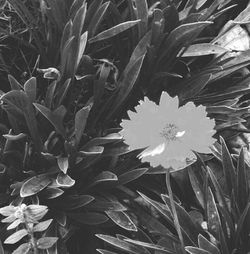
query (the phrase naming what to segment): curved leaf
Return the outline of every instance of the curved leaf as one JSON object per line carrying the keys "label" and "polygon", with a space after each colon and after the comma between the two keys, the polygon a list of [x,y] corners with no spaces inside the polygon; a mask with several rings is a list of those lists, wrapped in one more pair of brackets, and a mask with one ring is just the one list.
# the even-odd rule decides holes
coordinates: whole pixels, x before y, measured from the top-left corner
{"label": "curved leaf", "polygon": [[21,239],[27,235],[28,235],[28,231],[26,229],[22,229],[18,231],[9,236],[4,242],[6,244],[14,244],[21,240]]}
{"label": "curved leaf", "polygon": [[31,196],[38,193],[45,188],[52,182],[51,177],[47,174],[43,174],[32,177],[25,182],[23,184],[20,191],[20,196],[22,197],[26,197]]}
{"label": "curved leaf", "polygon": [[111,220],[119,226],[129,231],[137,231],[137,227],[136,226],[130,218],[125,212],[119,211],[106,211],[106,213]]}

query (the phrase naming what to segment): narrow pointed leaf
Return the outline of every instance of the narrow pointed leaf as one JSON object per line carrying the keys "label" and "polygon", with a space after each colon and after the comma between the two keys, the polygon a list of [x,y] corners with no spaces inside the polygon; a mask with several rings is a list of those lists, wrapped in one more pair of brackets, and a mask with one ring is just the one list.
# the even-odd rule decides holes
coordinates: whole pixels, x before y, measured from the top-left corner
{"label": "narrow pointed leaf", "polygon": [[121,211],[106,211],[107,216],[116,224],[122,228],[129,231],[137,231],[137,227],[136,226],[130,218],[125,212]]}
{"label": "narrow pointed leaf", "polygon": [[9,236],[4,242],[6,244],[14,244],[21,240],[24,236],[25,237],[28,233],[26,229],[22,229],[18,231]]}

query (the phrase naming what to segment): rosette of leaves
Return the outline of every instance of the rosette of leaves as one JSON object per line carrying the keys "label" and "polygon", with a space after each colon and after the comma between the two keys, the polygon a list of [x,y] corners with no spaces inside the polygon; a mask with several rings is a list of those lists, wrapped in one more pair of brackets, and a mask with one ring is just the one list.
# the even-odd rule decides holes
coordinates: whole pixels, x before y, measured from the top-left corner
{"label": "rosette of leaves", "polygon": [[[105,224],[112,225],[116,224],[122,228],[131,231],[137,231],[136,225],[127,213],[128,208],[125,202],[126,195],[118,190],[124,185],[138,178],[145,173],[148,169],[141,166],[140,162],[135,159],[134,153],[126,155],[128,148],[123,142],[118,128],[108,129],[97,132],[92,130],[88,124],[88,116],[92,109],[92,103],[81,108],[74,114],[69,114],[63,104],[54,110],[50,109],[46,103],[48,97],[43,101],[37,102],[38,91],[36,78],[31,78],[23,85],[11,76],[9,76],[12,91],[2,94],[1,98],[3,114],[11,127],[10,131],[2,136],[1,162],[3,166],[2,176],[1,180],[5,187],[2,191],[7,193],[3,206],[9,202],[18,203],[27,201],[33,204],[43,204],[47,206],[51,215],[54,219],[50,233],[66,241],[77,229],[88,232],[91,227]],[[60,240],[53,248],[64,248]]]}
{"label": "rosette of leaves", "polygon": [[[99,234],[96,236],[114,247],[109,251],[103,249],[97,250],[101,253],[118,253],[113,248],[118,249],[126,253],[171,253],[192,253],[190,254],[202,253],[207,254],[246,253],[250,250],[249,241],[249,200],[249,179],[248,168],[244,157],[243,146],[238,158],[233,157],[230,153],[222,137],[221,140],[221,149],[216,158],[216,163],[208,160],[205,164],[201,157],[199,163],[193,165],[188,168],[188,173],[193,192],[196,199],[196,204],[187,209],[174,194],[171,187],[169,173],[167,173],[166,181],[167,185],[167,194],[161,194],[162,201],[156,200],[151,198],[147,195],[140,193],[134,205],[134,211],[141,227],[136,238],[125,235],[118,234],[114,236]],[[214,175],[218,172],[218,166],[222,173],[221,179]],[[149,205],[146,210],[145,202]]]}

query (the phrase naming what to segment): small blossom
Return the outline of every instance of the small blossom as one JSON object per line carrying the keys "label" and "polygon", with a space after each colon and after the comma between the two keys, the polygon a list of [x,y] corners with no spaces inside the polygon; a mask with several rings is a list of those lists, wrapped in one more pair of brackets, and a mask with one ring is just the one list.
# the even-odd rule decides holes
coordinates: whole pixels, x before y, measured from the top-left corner
{"label": "small blossom", "polygon": [[204,106],[199,106],[197,107],[191,102],[179,108],[178,105],[178,97],[172,98],[165,92],[163,92],[160,101],[159,105],[158,105],[146,98],[135,108],[136,112],[129,111],[128,114],[131,120],[122,120],[121,126],[123,129],[121,132],[125,142],[129,145],[131,150],[142,148],[146,149],[138,156],[144,162],[149,162],[154,167],[161,165],[161,166],[175,170],[182,169],[196,161],[196,155],[191,151],[196,151],[202,153],[210,153],[209,147],[216,141],[212,137],[215,132],[214,130],[215,122],[207,117],[207,114]]}

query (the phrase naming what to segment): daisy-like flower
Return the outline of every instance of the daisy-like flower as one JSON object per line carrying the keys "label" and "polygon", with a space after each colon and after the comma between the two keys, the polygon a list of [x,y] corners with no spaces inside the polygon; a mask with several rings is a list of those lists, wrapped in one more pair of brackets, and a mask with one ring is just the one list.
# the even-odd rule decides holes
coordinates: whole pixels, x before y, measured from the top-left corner
{"label": "daisy-like flower", "polygon": [[185,105],[181,107],[178,106],[178,97],[173,98],[163,91],[160,101],[159,105],[158,105],[146,98],[135,108],[136,112],[129,111],[128,114],[131,120],[122,120],[121,125],[123,129],[121,133],[124,139],[124,142],[128,144],[131,150],[145,148],[145,149],[138,157],[144,162],[149,162],[152,167],[161,166],[172,169],[170,170],[179,170],[184,168],[196,161],[196,155],[191,151],[196,151],[202,153],[210,153],[209,147],[216,141],[212,137],[215,132],[214,127],[216,122],[207,117],[207,113],[204,106],[200,106],[196,107],[192,102],[189,102]]}

